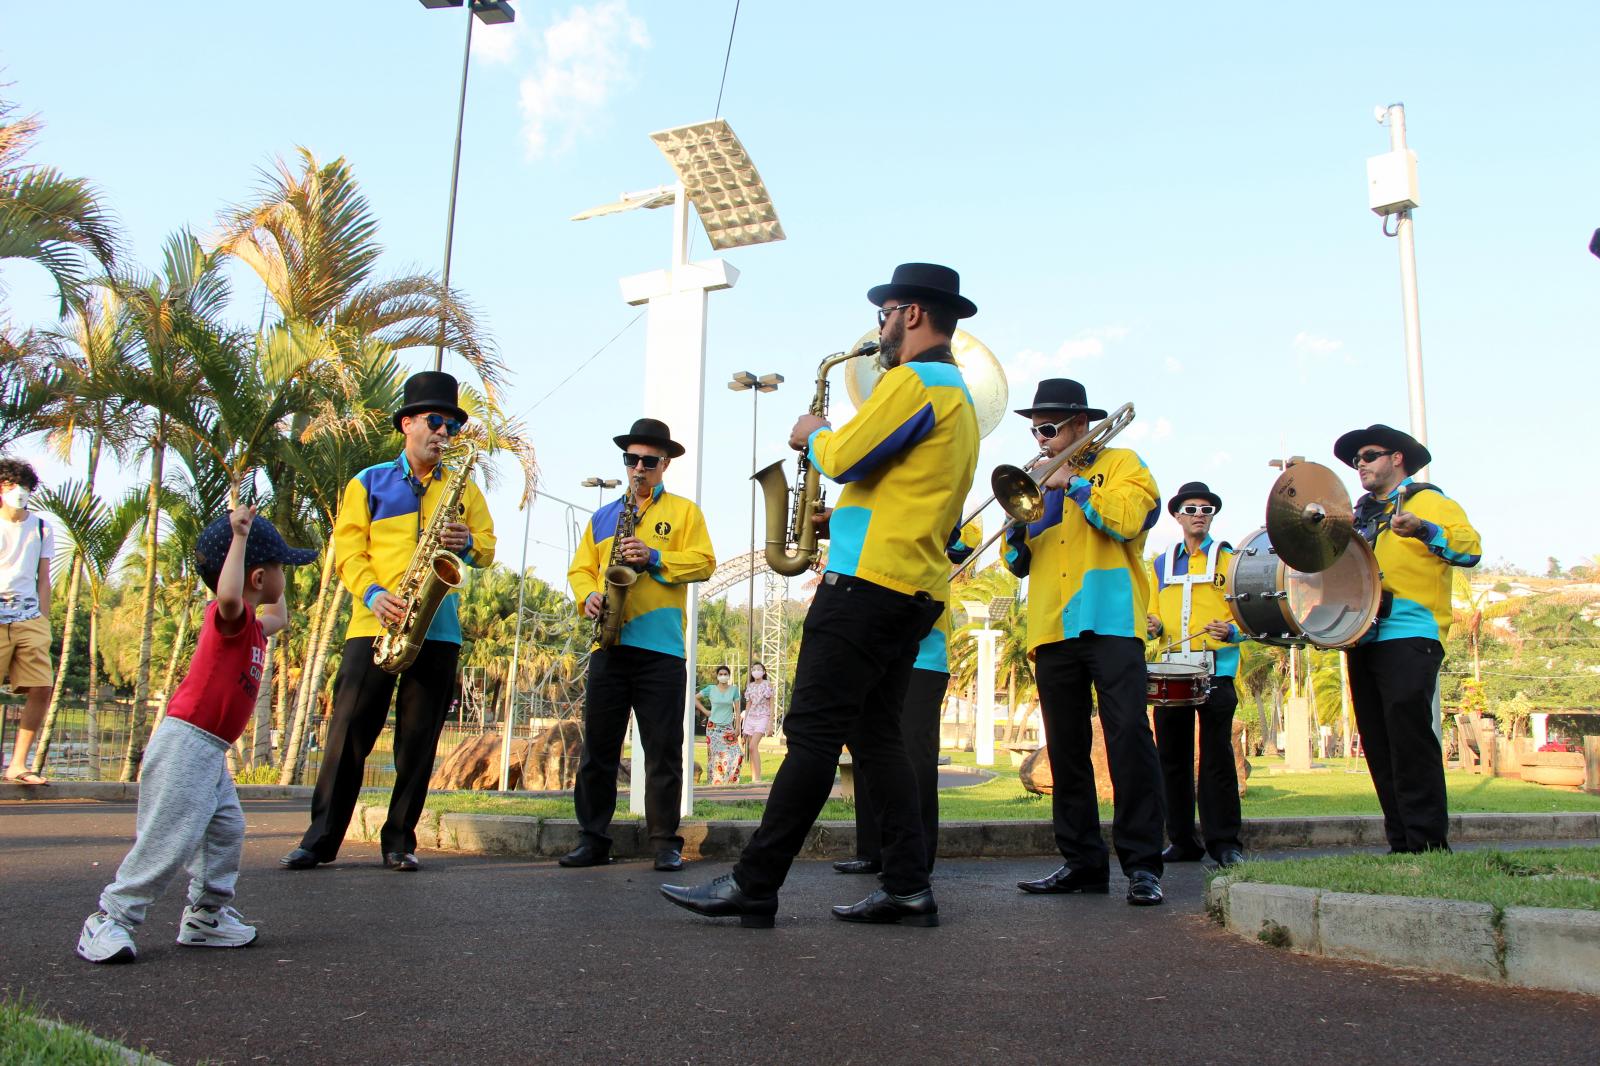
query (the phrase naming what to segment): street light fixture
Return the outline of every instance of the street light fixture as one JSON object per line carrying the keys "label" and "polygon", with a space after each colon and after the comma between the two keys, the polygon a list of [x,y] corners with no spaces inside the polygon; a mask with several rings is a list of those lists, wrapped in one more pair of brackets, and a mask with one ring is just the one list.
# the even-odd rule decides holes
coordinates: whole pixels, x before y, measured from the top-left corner
{"label": "street light fixture", "polygon": [[597,488],[597,504],[603,503],[603,494],[605,490],[617,488],[622,484],[621,479],[609,479],[597,477],[588,477],[581,482],[582,487]]}
{"label": "street light fixture", "polygon": [[[455,213],[473,24],[474,17],[488,25],[508,24],[515,20],[515,12],[508,0],[429,0],[418,0],[425,9],[437,9],[466,7],[468,14],[450,187],[442,281],[445,297],[449,295]],[[435,371],[441,370],[446,327],[445,313],[441,311],[439,334],[434,367]]]}
{"label": "street light fixture", "polygon": [[[728,385],[729,390],[737,392],[752,391],[752,479],[757,467],[757,410],[760,393],[775,391],[785,379],[782,374],[773,373],[757,376],[747,371],[741,371],[734,374]],[[754,662],[754,623],[755,619],[754,588],[757,567],[755,558],[756,536],[756,483],[752,480],[751,487],[751,507],[750,542],[751,562],[748,587],[749,607],[748,660]]]}

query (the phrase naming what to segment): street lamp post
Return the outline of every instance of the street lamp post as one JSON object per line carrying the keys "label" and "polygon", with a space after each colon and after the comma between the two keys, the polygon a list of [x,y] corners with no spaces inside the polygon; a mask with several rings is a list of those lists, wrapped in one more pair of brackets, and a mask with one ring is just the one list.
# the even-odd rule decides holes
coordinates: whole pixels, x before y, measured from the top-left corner
{"label": "street lamp post", "polygon": [[603,503],[603,491],[619,487],[622,482],[618,479],[608,479],[597,477],[589,477],[581,482],[582,487],[597,488],[597,510]]}
{"label": "street lamp post", "polygon": [[[442,280],[444,295],[448,298],[450,283],[452,245],[469,67],[471,42],[474,16],[488,25],[505,24],[515,21],[515,12],[508,0],[435,0],[419,0],[423,7],[430,9],[467,7],[467,28],[463,59],[449,196]],[[436,347],[435,370],[441,370],[446,327],[446,315],[441,311],[439,342]]]}
{"label": "street lamp post", "polygon": [[761,393],[775,391],[785,379],[782,374],[770,373],[758,377],[747,371],[741,371],[733,375],[728,385],[729,390],[737,392],[752,391],[752,465],[750,537],[751,563],[748,588],[749,606],[748,647],[747,666],[754,661],[754,624],[755,620],[754,587],[757,567],[755,560],[756,534],[756,484],[753,479],[757,466],[757,448],[758,400]]}

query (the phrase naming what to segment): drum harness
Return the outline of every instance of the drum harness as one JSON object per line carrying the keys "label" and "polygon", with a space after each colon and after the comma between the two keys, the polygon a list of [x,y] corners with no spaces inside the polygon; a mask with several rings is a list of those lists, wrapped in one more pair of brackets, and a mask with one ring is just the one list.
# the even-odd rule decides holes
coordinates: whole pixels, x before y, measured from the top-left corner
{"label": "drum harness", "polygon": [[1181,663],[1202,667],[1210,675],[1215,674],[1215,657],[1212,651],[1193,652],[1190,648],[1190,638],[1199,634],[1191,631],[1192,597],[1193,586],[1197,584],[1209,584],[1214,580],[1218,556],[1221,549],[1229,546],[1214,538],[1205,553],[1206,564],[1203,573],[1195,574],[1194,556],[1189,557],[1188,573],[1174,577],[1178,551],[1183,541],[1174,542],[1169,548],[1166,560],[1166,584],[1182,584],[1181,631],[1185,634],[1181,641],[1181,651],[1177,654],[1164,652],[1161,661]]}
{"label": "drum harness", "polygon": [[[1354,527],[1357,534],[1362,537],[1375,552],[1379,535],[1388,528],[1393,514],[1399,511],[1412,496],[1427,490],[1441,492],[1434,484],[1422,482],[1412,482],[1400,487],[1393,511],[1388,508],[1388,498],[1380,499],[1371,493],[1364,494],[1357,502],[1354,513]],[[1393,599],[1393,592],[1385,588],[1381,593],[1380,603],[1374,628],[1390,615]]]}

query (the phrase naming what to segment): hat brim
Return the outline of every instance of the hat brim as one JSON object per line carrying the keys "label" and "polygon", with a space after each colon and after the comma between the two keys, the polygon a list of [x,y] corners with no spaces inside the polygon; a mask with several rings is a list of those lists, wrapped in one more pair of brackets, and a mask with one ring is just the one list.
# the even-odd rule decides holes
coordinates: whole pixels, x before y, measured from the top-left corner
{"label": "hat brim", "polygon": [[1169,515],[1175,515],[1178,508],[1183,501],[1194,499],[1202,499],[1207,501],[1216,508],[1216,513],[1220,514],[1222,507],[1222,501],[1218,495],[1208,492],[1181,492],[1168,500],[1167,509]]}
{"label": "hat brim", "polygon": [[420,402],[404,406],[397,410],[393,417],[393,426],[397,431],[401,431],[401,422],[404,417],[431,412],[448,412],[460,423],[464,426],[470,421],[470,417],[466,411],[456,406],[433,402]]}
{"label": "hat brim", "polygon": [[1431,453],[1427,447],[1408,434],[1390,427],[1379,426],[1353,430],[1342,435],[1336,440],[1333,450],[1335,457],[1351,468],[1356,468],[1355,458],[1358,451],[1367,444],[1374,444],[1403,453],[1406,459],[1405,466],[1408,473],[1413,473],[1431,464]]}
{"label": "hat brim", "polygon": [[1018,409],[1013,412],[1028,418],[1036,414],[1044,415],[1057,414],[1075,414],[1082,413],[1087,415],[1091,421],[1098,421],[1107,417],[1108,412],[1103,409],[1099,409],[1076,404],[1042,404],[1023,409]]}
{"label": "hat brim", "polygon": [[303,566],[316,562],[320,555],[319,551],[315,549],[306,549],[286,548],[283,554],[283,558],[279,560],[284,566]]}
{"label": "hat brim", "polygon": [[615,444],[621,449],[625,449],[632,444],[643,444],[664,449],[668,458],[676,458],[685,454],[686,449],[680,444],[667,438],[644,435],[622,435],[613,438]]}
{"label": "hat brim", "polygon": [[880,307],[886,299],[895,298],[914,301],[923,300],[954,309],[959,320],[972,317],[977,313],[977,307],[972,301],[958,294],[930,287],[889,283],[876,286],[868,290],[867,296],[870,302]]}

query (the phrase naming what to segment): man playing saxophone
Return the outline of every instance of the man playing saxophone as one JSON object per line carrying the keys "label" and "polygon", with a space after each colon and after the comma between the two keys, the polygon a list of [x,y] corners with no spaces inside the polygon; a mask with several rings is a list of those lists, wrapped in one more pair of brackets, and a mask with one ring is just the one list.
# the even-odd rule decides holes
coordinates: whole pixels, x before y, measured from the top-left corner
{"label": "man playing saxophone", "polygon": [[[621,450],[629,489],[623,497],[599,509],[586,526],[567,576],[585,618],[599,622],[608,601],[613,612],[621,600],[620,628],[613,641],[597,630],[587,676],[583,752],[576,778],[575,804],[581,835],[579,844],[558,861],[564,867],[587,867],[609,863],[612,840],[608,833],[616,805],[618,771],[630,708],[637,718],[645,763],[645,780],[631,785],[644,788],[647,829],[655,852],[655,870],[674,871],[682,868],[682,838],[678,833],[682,785],[684,707],[687,693],[685,637],[687,585],[708,579],[717,565],[703,515],[695,502],[666,492],[661,482],[672,460],[685,452],[662,421],[643,417],[614,441]],[[639,574],[623,595],[605,575],[612,566],[630,567]]]}
{"label": "man playing saxophone", "polygon": [[279,860],[285,868],[299,870],[335,861],[362,785],[364,762],[384,726],[396,687],[394,748],[395,782],[380,839],[384,865],[400,871],[417,871],[415,827],[424,805],[438,739],[454,692],[461,637],[456,594],[448,594],[438,606],[413,663],[396,676],[374,663],[373,644],[386,628],[396,627],[405,615],[406,601],[394,594],[438,505],[459,488],[462,515],[444,527],[439,543],[471,567],[485,567],[493,563],[496,540],[486,501],[475,483],[452,481],[460,474],[440,463],[445,450],[469,419],[458,403],[457,380],[443,372],[423,372],[408,378],[394,424],[404,437],[404,449],[396,459],[363,470],[347,484],[333,530],[336,567],[354,601],[336,682],[323,759],[312,799],[310,824],[299,846]]}

